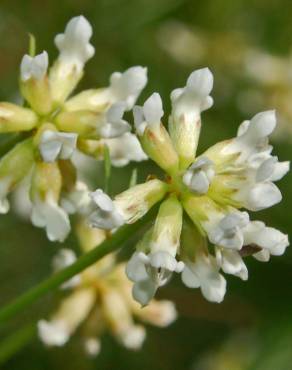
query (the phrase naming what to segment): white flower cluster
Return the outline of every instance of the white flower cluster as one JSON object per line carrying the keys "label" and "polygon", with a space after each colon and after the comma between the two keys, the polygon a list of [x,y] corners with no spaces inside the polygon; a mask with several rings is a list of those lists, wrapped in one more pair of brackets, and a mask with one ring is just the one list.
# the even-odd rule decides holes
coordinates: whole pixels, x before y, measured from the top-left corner
{"label": "white flower cluster", "polygon": [[[78,181],[79,172],[72,162],[73,155],[80,151],[98,160],[102,159],[107,146],[113,166],[125,166],[131,161],[141,161],[147,159],[136,136],[130,132],[132,127],[123,117],[125,112],[131,110],[147,82],[147,69],[139,66],[132,67],[123,72],[115,72],[111,75],[108,88],[86,90],[72,97],[71,94],[82,77],[85,63],[94,55],[95,49],[90,43],[93,28],[82,15],[69,20],[64,32],[55,36],[55,43],[59,52],[57,59],[49,69],[49,57],[46,51],[34,56],[26,55],[22,59],[20,69],[20,88],[23,98],[27,101],[28,109],[6,102],[0,103],[0,133],[21,132],[27,131],[31,136],[17,145],[0,160],[0,213],[6,213],[9,209],[8,194],[12,191],[26,178],[30,178],[30,205],[31,221],[35,226],[45,228],[49,240],[63,242],[71,230],[69,215],[80,210],[84,213],[89,204],[88,189]],[[74,180],[68,185],[68,178]]]}
{"label": "white flower cluster", "polygon": [[[138,304],[132,299],[130,283],[125,275],[125,264],[117,263],[113,255],[109,255],[64,284],[62,288],[70,291],[48,321],[43,319],[38,322],[38,332],[40,338],[46,346],[62,346],[66,344],[79,326],[83,325],[83,338],[84,348],[88,355],[93,356],[97,355],[101,349],[100,335],[107,329],[124,347],[135,351],[141,347],[146,336],[146,329],[141,323],[146,323],[161,327],[165,327],[171,324],[176,318],[177,314],[174,304],[169,301],[153,301],[145,310],[141,310]],[[89,228],[86,224],[80,224],[79,229],[80,246],[85,250],[90,250],[105,239],[105,234],[102,230]],[[53,270],[57,271],[70,265],[76,260],[75,254],[70,249],[61,249],[53,260]],[[136,318],[141,322],[136,324]]]}
{"label": "white flower cluster", "polygon": [[[128,263],[126,271],[129,279],[134,282],[133,297],[144,306],[149,303],[158,288],[169,281],[173,272],[181,273],[183,282],[189,287],[196,288],[200,287],[203,295],[210,301],[222,302],[226,291],[226,281],[220,271],[237,276],[244,280],[248,279],[248,271],[242,257],[247,251],[260,261],[268,261],[271,255],[282,255],[289,243],[287,235],[258,221],[250,220],[249,214],[241,209],[257,211],[270,207],[281,201],[282,197],[280,191],[274,182],[279,180],[289,171],[289,162],[279,162],[277,157],[271,155],[272,148],[267,139],[276,126],[275,111],[259,113],[249,121],[244,121],[240,126],[236,137],[213,146],[199,156],[195,157],[201,125],[201,112],[212,106],[213,100],[210,96],[213,84],[213,77],[210,71],[206,68],[192,72],[184,88],[174,90],[171,95],[172,111],[169,121],[169,133],[160,121],[164,113],[161,99],[158,93],[152,94],[142,107],[138,106],[134,107],[134,115],[136,130],[145,153],[167,173],[167,181],[154,180],[138,185],[115,197],[110,208],[108,197],[106,217],[102,218],[104,210],[100,202],[95,202],[99,210],[91,215],[91,224],[108,229],[118,227],[122,220],[126,223],[132,223],[144,214],[157,202],[165,198],[161,205],[154,225],[137,245],[137,250]],[[214,248],[208,247],[208,242],[213,244]],[[183,211],[188,215],[188,219],[183,215]]]}

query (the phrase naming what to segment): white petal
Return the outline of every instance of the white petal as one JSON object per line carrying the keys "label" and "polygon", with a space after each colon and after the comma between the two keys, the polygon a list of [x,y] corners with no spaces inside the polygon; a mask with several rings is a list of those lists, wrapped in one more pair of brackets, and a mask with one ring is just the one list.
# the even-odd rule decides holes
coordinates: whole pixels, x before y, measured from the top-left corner
{"label": "white petal", "polygon": [[192,90],[197,94],[201,96],[205,97],[209,95],[213,87],[213,75],[209,69],[207,68],[203,68],[192,72],[187,81],[187,87]]}
{"label": "white petal", "polygon": [[21,80],[25,82],[31,78],[38,80],[42,79],[46,75],[48,66],[48,55],[46,51],[41,52],[43,53],[37,55],[34,57],[32,57],[26,54],[22,59],[20,68]]}
{"label": "white petal", "polygon": [[51,346],[62,346],[67,342],[69,338],[69,334],[67,333],[66,328],[62,321],[53,322],[55,321],[50,322],[45,320],[40,320],[37,325],[38,327],[38,334],[40,338],[46,345]]}
{"label": "white petal", "polygon": [[53,162],[59,158],[62,159],[70,159],[74,152],[76,148],[77,140],[77,134],[73,133],[56,132],[51,130],[45,130],[42,135],[40,140],[39,149],[42,157],[45,162]]}
{"label": "white petal", "polygon": [[117,210],[115,205],[111,198],[100,189],[99,189],[92,193],[91,194],[92,200],[94,201],[96,208],[89,216],[89,222],[93,228],[94,227],[109,230],[117,228],[124,224],[124,219],[121,213]]}
{"label": "white petal", "polygon": [[140,255],[141,252],[135,252],[132,256],[128,262],[126,266],[126,274],[129,280],[136,282],[142,281],[148,279],[149,277],[146,271],[145,265],[142,261]]}
{"label": "white petal", "polygon": [[40,202],[38,201],[33,204],[31,219],[33,224],[38,227],[46,227],[47,236],[50,241],[56,241],[63,242],[71,230],[70,223],[68,216],[64,210],[60,207],[53,201],[48,200],[45,202]]}
{"label": "white petal", "polygon": [[71,19],[66,26],[64,34],[58,34],[55,38],[55,43],[60,53],[59,58],[63,62],[71,64],[75,64],[78,70],[81,70],[86,61],[91,58],[94,54],[94,48],[89,42],[92,35],[92,28],[86,18],[82,16],[78,16]]}
{"label": "white petal", "polygon": [[140,325],[132,325],[125,330],[122,335],[121,338],[123,345],[127,348],[134,350],[140,349],[144,341],[146,336],[146,332],[144,327]]}
{"label": "white petal", "polygon": [[181,275],[183,283],[188,287],[191,288],[199,288],[201,284],[199,277],[197,276],[195,272],[188,267],[186,263]]}
{"label": "white petal", "polygon": [[150,257],[150,262],[151,266],[157,269],[165,269],[172,272],[175,271],[178,263],[176,259],[169,253],[164,251],[158,251],[160,252],[151,253],[149,257]]}
{"label": "white petal", "polygon": [[226,291],[226,281],[223,276],[218,273],[213,273],[208,276],[208,279],[202,282],[201,288],[203,296],[209,301],[212,302],[220,303],[223,301]]}
{"label": "white petal", "polygon": [[117,138],[108,139],[104,140],[105,144],[108,146],[110,153],[111,158],[111,162],[114,166],[119,167],[125,166],[131,161],[135,161],[139,162],[147,159],[146,155],[143,151],[140,143],[136,135],[127,132],[121,136]]}
{"label": "white petal", "polygon": [[248,278],[248,271],[245,264],[244,263],[242,258],[237,251],[225,249],[223,248],[217,248],[216,251],[216,255],[218,263],[221,267],[224,272],[228,274],[232,274],[233,275],[238,276],[243,280],[247,280]]}
{"label": "white petal", "polygon": [[290,169],[290,162],[288,161],[284,161],[286,162],[277,162],[276,167],[275,165],[274,171],[271,178],[269,179],[272,181],[277,181],[281,179],[287,174]]}
{"label": "white petal", "polygon": [[157,290],[158,286],[149,278],[149,279],[141,281],[135,283],[132,290],[133,298],[143,306],[147,305],[151,300],[154,296]]}
{"label": "white petal", "polygon": [[138,97],[143,89],[147,83],[147,68],[139,66],[135,66],[130,68],[123,73],[116,72],[111,75],[110,82],[110,93],[114,96],[114,100],[124,102],[127,110],[132,109]]}
{"label": "white petal", "polygon": [[268,262],[270,259],[270,252],[268,250],[264,249],[258,252],[253,255],[254,258],[261,262]]}
{"label": "white petal", "polygon": [[98,189],[94,192],[93,192],[90,194],[92,199],[99,208],[104,211],[108,212],[112,212],[114,209],[114,204],[111,198],[105,193],[100,189]]}
{"label": "white petal", "polygon": [[274,109],[269,111],[267,111],[256,114],[251,120],[250,123],[248,130],[250,135],[253,135],[258,138],[262,138],[267,136],[271,134],[275,128],[276,124],[276,117]]}
{"label": "white petal", "polygon": [[245,207],[253,211],[257,211],[268,208],[278,203],[282,200],[282,196],[280,191],[277,186],[270,182],[263,182],[255,184],[248,191]]}
{"label": "white petal", "polygon": [[153,93],[145,102],[143,106],[143,111],[145,118],[146,122],[151,125],[159,125],[161,121],[161,119],[164,113],[163,111],[162,102],[160,95],[157,93]]}

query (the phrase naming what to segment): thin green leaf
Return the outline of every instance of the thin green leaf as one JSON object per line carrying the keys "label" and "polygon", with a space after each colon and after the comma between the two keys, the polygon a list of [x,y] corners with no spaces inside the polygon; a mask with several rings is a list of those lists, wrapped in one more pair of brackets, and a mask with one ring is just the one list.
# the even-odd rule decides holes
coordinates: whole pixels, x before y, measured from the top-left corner
{"label": "thin green leaf", "polygon": [[106,144],[104,147],[104,171],[105,177],[104,190],[107,194],[109,191],[110,180],[111,174],[111,161],[109,148]]}
{"label": "thin green leaf", "polygon": [[33,57],[36,55],[36,40],[34,35],[30,33],[29,34],[29,54],[32,58]]}
{"label": "thin green leaf", "polygon": [[132,172],[130,180],[129,185],[130,188],[136,185],[137,183],[137,179],[138,173],[137,168],[134,168]]}

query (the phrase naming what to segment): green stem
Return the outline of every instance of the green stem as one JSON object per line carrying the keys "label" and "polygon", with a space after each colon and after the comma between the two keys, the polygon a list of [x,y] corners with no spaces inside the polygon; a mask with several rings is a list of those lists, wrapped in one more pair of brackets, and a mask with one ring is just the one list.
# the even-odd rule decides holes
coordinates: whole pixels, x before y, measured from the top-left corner
{"label": "green stem", "polygon": [[153,219],[154,216],[157,211],[157,207],[154,207],[151,211],[146,214],[142,219],[131,225],[126,225],[122,227],[116,232],[115,232],[111,238],[106,240],[94,249],[83,255],[73,264],[53,275],[36,286],[32,288],[16,299],[9,304],[0,309],[0,323],[11,318],[52,290],[58,287],[66,281],[96,262],[106,255],[119,249],[122,245],[124,243],[134,236],[140,229]]}
{"label": "green stem", "polygon": [[0,342],[0,365],[4,363],[12,357],[16,353],[26,346],[34,337],[36,333],[36,324],[28,324]]}

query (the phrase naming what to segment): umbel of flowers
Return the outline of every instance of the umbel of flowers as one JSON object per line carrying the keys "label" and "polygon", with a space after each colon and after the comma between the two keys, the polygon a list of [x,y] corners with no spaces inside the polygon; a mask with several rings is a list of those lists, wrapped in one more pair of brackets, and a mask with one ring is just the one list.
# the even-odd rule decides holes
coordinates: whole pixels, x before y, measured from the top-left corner
{"label": "umbel of flowers", "polygon": [[[141,347],[146,335],[145,327],[141,323],[150,324],[160,327],[168,326],[175,320],[177,315],[174,303],[165,300],[161,301],[154,300],[142,311],[139,304],[132,299],[131,292],[131,285],[125,274],[125,263],[117,263],[115,256],[112,254],[107,256],[64,284],[61,288],[71,292],[61,301],[58,308],[51,316],[49,320],[39,320],[38,325],[39,338],[48,346],[64,346],[77,329],[82,326],[80,338],[86,352],[90,355],[98,355],[101,346],[100,337],[105,331],[109,331],[122,345],[131,350],[136,350]],[[80,222],[77,228],[77,232],[81,247],[83,252],[87,252],[102,242],[107,235],[103,230],[90,228],[85,222]],[[53,259],[53,267],[55,271],[59,270],[73,263],[76,257],[71,249],[61,249]],[[135,320],[140,321],[138,325]]]}
{"label": "umbel of flowers", "polygon": [[[85,63],[94,55],[94,48],[89,41],[92,35],[92,27],[82,15],[70,20],[63,33],[56,36],[54,41],[60,55],[49,69],[48,53],[44,51],[38,55],[25,55],[21,61],[20,72],[20,90],[25,103],[22,107],[5,101],[0,104],[0,133],[23,133],[25,138],[0,160],[0,213],[6,213],[9,209],[8,195],[25,177],[30,176],[31,187],[30,196],[32,203],[31,221],[36,226],[45,228],[50,241],[63,241],[71,229],[68,215],[87,201],[86,188],[77,181],[76,169],[71,160],[76,149],[97,159],[102,159],[106,145],[109,149],[113,164],[119,166],[127,164],[131,160],[141,161],[146,158],[135,135],[130,133],[130,125],[123,119],[124,111],[130,111],[147,82],[147,69],[139,66],[130,68],[123,73],[116,72],[111,75],[109,86],[104,88],[85,90],[72,97],[70,96],[82,77]],[[70,202],[70,211],[63,204]]]}
{"label": "umbel of flowers", "polygon": [[142,106],[134,106],[134,116],[136,131],[144,151],[165,173],[165,179],[152,178],[121,193],[112,200],[100,188],[91,195],[96,208],[89,218],[93,226],[105,229],[115,229],[126,223],[133,223],[143,216],[155,204],[161,201],[155,222],[137,245],[136,250],[127,264],[126,271],[128,277],[133,283],[133,297],[143,305],[147,305],[153,297],[159,287],[165,285],[170,279],[173,273],[181,273],[182,280],[187,287],[200,288],[206,299],[213,302],[222,302],[226,291],[226,281],[221,272],[232,274],[244,280],[248,279],[248,271],[242,256],[251,252],[255,258],[261,261],[268,261],[271,255],[282,255],[288,245],[288,237],[276,229],[266,226],[263,222],[251,220],[249,215],[244,209],[251,211],[259,211],[272,206],[281,201],[281,194],[274,182],[281,179],[289,170],[289,162],[279,162],[277,157],[271,155],[272,147],[268,142],[268,138],[276,126],[275,111],[262,112],[240,125],[236,137],[216,144],[200,155],[195,155],[201,128],[201,112],[211,107],[214,102],[210,95],[213,85],[213,76],[209,69],[205,68],[193,72],[189,77],[185,87],[174,90],[171,94],[172,111],[168,121],[168,131],[161,121],[164,114],[161,99],[158,93],[151,95]]}

